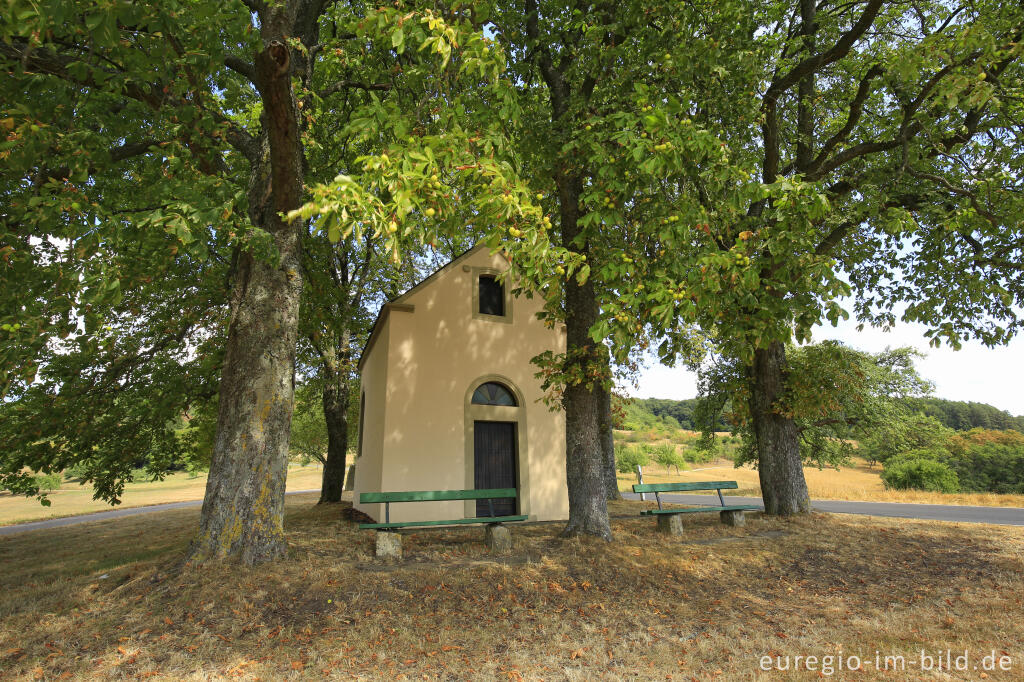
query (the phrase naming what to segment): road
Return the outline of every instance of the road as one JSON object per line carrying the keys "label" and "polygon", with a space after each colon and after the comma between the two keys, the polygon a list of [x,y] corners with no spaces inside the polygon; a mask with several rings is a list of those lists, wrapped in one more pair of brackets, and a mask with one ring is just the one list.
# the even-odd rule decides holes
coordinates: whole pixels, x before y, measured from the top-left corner
{"label": "road", "polygon": [[[1024,508],[898,503],[812,500],[812,506],[815,510],[823,512],[880,516],[958,522],[981,523],[1004,525],[1024,526]],[[662,494],[662,502],[696,505],[718,504],[717,495],[686,495]],[[763,505],[760,498],[748,497],[726,496],[728,504]],[[632,493],[624,493],[624,497],[631,499],[638,499],[639,495]],[[653,495],[648,494],[649,499],[653,499]]]}
{"label": "road", "polygon": [[[4,526],[0,526],[0,536],[9,535],[36,530],[61,527],[83,523],[94,522],[148,513],[202,506],[202,500],[187,501],[147,506],[117,509],[74,516],[50,519]],[[285,494],[319,493],[319,488],[310,490],[290,491]]]}
{"label": "road", "polygon": [[[1024,508],[897,503],[814,500],[812,504],[814,509],[821,512],[854,514],[957,522],[984,523],[1002,525],[1024,526]],[[0,536],[104,520],[168,510],[197,507],[203,504],[200,500],[121,509],[76,516],[44,520],[0,527]],[[715,495],[685,495],[663,494],[662,498],[665,502],[696,505],[708,505],[719,503]],[[728,496],[727,500],[730,504],[761,505],[761,498]],[[288,491],[288,495],[320,492],[315,490]],[[638,495],[631,493],[623,493],[627,499],[639,499]]]}

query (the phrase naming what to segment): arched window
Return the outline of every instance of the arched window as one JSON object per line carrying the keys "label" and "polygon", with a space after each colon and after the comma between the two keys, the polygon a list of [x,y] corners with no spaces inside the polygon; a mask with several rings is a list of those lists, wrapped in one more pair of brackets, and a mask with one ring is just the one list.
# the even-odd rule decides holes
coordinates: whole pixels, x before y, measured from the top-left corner
{"label": "arched window", "polygon": [[478,387],[474,392],[471,400],[472,404],[483,405],[509,406],[516,407],[517,403],[511,391],[501,384],[494,382],[486,382]]}

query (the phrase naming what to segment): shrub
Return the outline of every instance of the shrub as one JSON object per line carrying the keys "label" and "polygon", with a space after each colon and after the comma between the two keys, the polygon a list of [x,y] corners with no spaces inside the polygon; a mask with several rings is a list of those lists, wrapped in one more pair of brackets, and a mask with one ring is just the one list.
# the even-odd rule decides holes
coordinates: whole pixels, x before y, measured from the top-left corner
{"label": "shrub", "polygon": [[886,487],[890,489],[905,490],[909,489],[948,493],[954,493],[960,491],[960,484],[956,472],[944,463],[928,457],[928,452],[912,451],[905,455],[893,458],[887,461],[881,477]]}
{"label": "shrub", "polygon": [[946,461],[957,474],[963,490],[970,491],[1024,494],[1024,448],[996,443],[970,444],[963,454],[951,457]]}
{"label": "shrub", "polygon": [[1024,435],[1015,431],[999,431],[976,428],[969,431],[958,434],[951,439],[949,446],[950,456],[943,460],[957,473],[963,491],[1006,493],[1024,493]]}
{"label": "shrub", "polygon": [[58,473],[53,473],[51,474],[44,474],[36,475],[35,478],[36,483],[41,490],[51,491],[60,489],[62,482],[62,475]]}
{"label": "shrub", "polygon": [[707,463],[712,461],[721,454],[721,449],[717,441],[702,445],[696,442],[695,444],[684,446],[682,457],[685,461],[691,463]]}
{"label": "shrub", "polygon": [[670,467],[675,467],[678,475],[680,468],[685,466],[685,461],[681,455],[679,455],[674,444],[670,443],[665,443],[654,448],[654,458],[657,463],[665,467],[667,473],[669,473]]}
{"label": "shrub", "polygon": [[641,448],[634,446],[626,446],[616,451],[616,468],[621,473],[631,473],[635,472],[636,466],[645,466],[649,464],[650,460],[647,454]]}
{"label": "shrub", "polygon": [[64,470],[64,477],[70,481],[80,483],[85,481],[88,475],[88,466],[83,462],[79,462]]}

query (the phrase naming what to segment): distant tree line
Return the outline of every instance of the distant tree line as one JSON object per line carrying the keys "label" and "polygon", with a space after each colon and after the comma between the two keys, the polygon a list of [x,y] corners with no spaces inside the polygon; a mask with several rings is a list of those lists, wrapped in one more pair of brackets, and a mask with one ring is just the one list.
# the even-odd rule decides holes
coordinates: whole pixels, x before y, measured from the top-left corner
{"label": "distant tree line", "polygon": [[[913,413],[918,413],[935,418],[940,424],[956,431],[966,431],[977,428],[993,430],[1013,430],[1024,433],[1024,416],[1016,416],[989,404],[976,402],[956,401],[932,397],[903,398],[902,403]],[[629,405],[624,408],[624,415],[619,417],[620,428],[631,430],[644,430],[658,427],[660,423],[690,430],[701,430],[695,421],[694,413],[700,399],[696,398],[681,400],[650,398],[646,399],[628,399]],[[723,417],[719,417],[716,424],[717,430],[728,431],[730,427]]]}
{"label": "distant tree line", "polygon": [[995,430],[1015,430],[1024,433],[1024,416],[1013,416],[1008,412],[984,403],[947,400],[933,397],[906,398],[905,403],[912,410],[935,418],[946,427],[959,431],[965,431],[976,428]]}

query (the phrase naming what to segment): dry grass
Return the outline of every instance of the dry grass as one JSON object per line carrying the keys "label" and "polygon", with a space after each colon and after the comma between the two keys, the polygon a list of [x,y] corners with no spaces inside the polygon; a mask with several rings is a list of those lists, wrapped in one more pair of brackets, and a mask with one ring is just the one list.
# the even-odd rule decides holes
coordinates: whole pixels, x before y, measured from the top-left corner
{"label": "dry grass", "polygon": [[[64,481],[61,489],[51,492],[48,496],[52,503],[49,507],[42,506],[36,499],[0,493],[0,526],[24,522],[77,515],[120,508],[126,508],[203,499],[207,478],[205,473],[193,478],[185,472],[170,474],[163,481],[149,482],[135,482],[127,485],[120,505],[112,506],[100,500],[92,500],[93,490],[90,486]],[[291,466],[286,484],[289,490],[302,490],[319,489],[321,484],[322,466]]]}
{"label": "dry grass", "polygon": [[[246,679],[684,679],[689,680],[818,679],[816,672],[762,674],[756,669],[761,655],[846,653],[873,659],[875,651],[914,658],[921,649],[968,649],[979,658],[993,650],[1013,657],[1013,671],[989,673],[989,679],[1020,679],[1024,663],[1024,542],[1018,529],[820,514],[795,521],[751,517],[746,528],[723,527],[713,515],[686,515],[683,539],[658,535],[651,519],[636,517],[639,502],[614,503],[616,542],[556,538],[560,524],[517,525],[514,549],[508,558],[489,555],[478,528],[417,532],[405,536],[406,561],[393,565],[372,558],[373,535],[342,519],[339,507],[315,507],[312,494],[288,498],[289,559],[260,570],[226,566],[173,570],[196,523],[197,511],[184,510],[0,538],[0,678],[204,679],[231,677]],[[949,679],[908,668],[885,679]]]}
{"label": "dry grass", "polygon": [[[886,490],[880,478],[881,466],[870,467],[858,460],[854,465],[837,470],[805,467],[804,473],[812,499],[918,503],[1014,507],[1024,507],[1024,495],[985,493],[963,493],[951,494],[916,491]],[[760,497],[758,471],[748,466],[737,468],[729,461],[718,461],[711,463],[694,465],[695,470],[666,475],[663,467],[654,464],[644,468],[644,483],[652,483],[711,480],[736,480],[740,488],[731,494]],[[620,490],[628,491],[637,480],[634,474],[618,474]]]}

